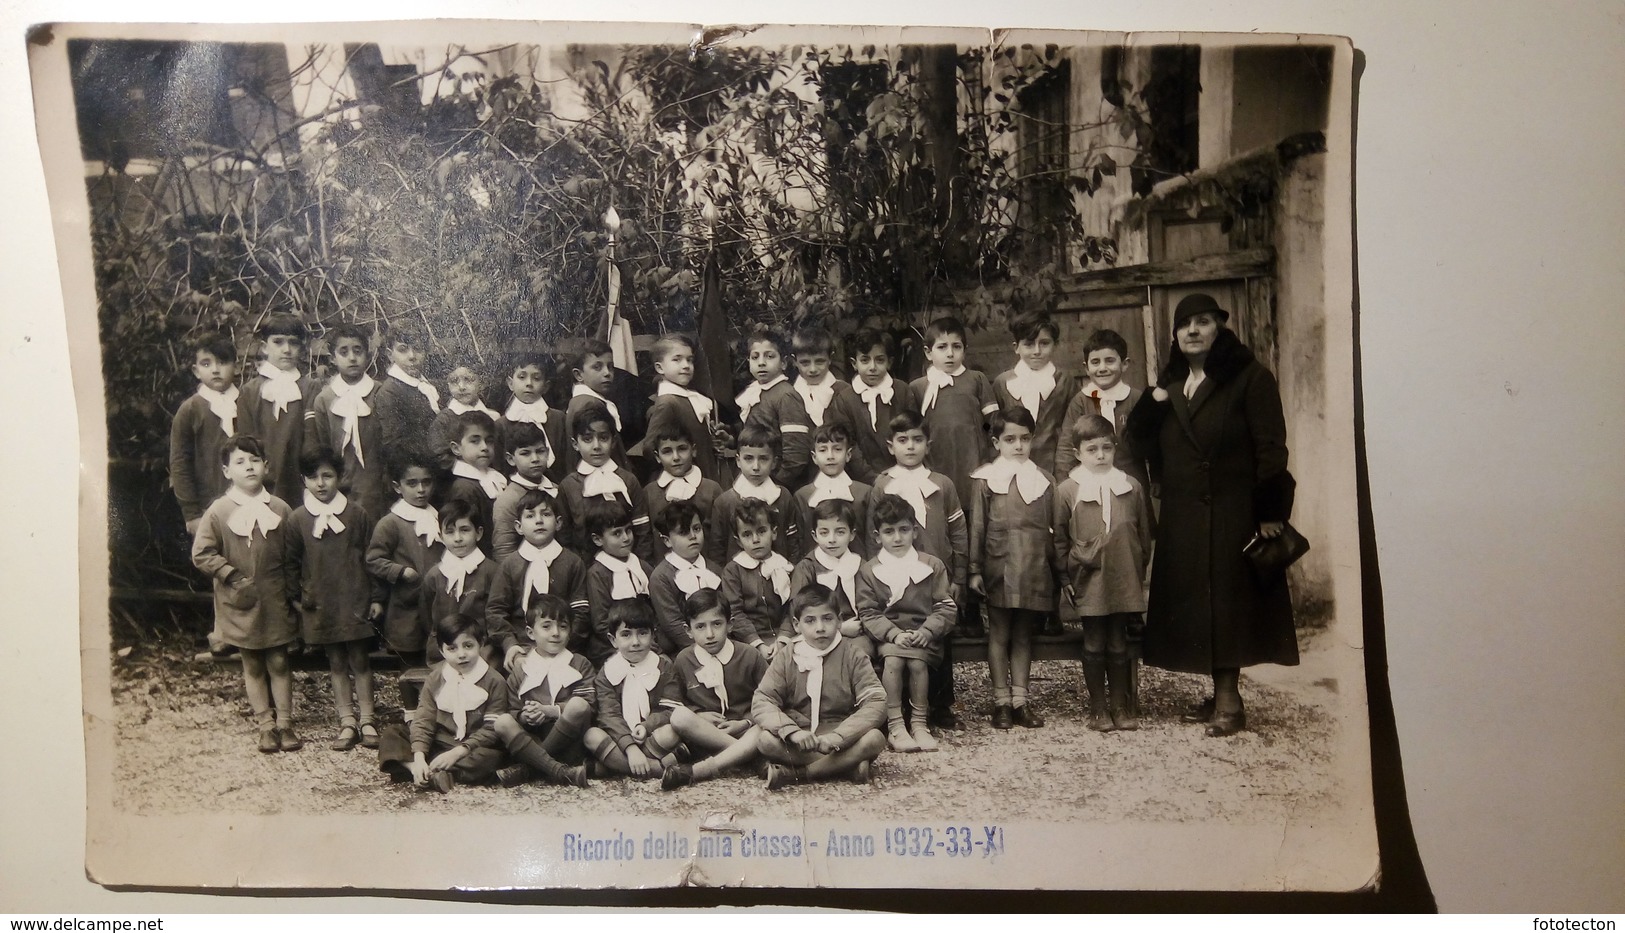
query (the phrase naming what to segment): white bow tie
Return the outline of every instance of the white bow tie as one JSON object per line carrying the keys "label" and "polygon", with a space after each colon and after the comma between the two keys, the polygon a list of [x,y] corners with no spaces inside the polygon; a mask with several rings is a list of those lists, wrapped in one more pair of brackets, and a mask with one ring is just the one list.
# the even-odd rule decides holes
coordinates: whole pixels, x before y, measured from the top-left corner
{"label": "white bow tie", "polygon": [[1040,405],[1056,388],[1056,368],[1053,362],[1047,364],[1041,369],[1034,370],[1023,360],[1019,360],[1012,370],[1012,378],[1007,382],[1007,387],[1011,393],[1036,420]]}
{"label": "white bow tie", "polygon": [[258,367],[258,374],[266,379],[260,393],[265,400],[274,403],[273,417],[277,419],[285,412],[291,403],[302,399],[302,392],[299,385],[300,373],[296,371],[287,371],[279,369],[263,360]]}
{"label": "white bow tie", "polygon": [[688,473],[681,477],[663,471],[656,479],[657,486],[663,490],[668,501],[676,501],[687,500],[694,496],[703,477],[697,467],[691,466]]}
{"label": "white bow tie", "polygon": [[891,479],[884,492],[898,495],[908,501],[914,511],[918,523],[923,527],[926,521],[927,513],[926,499],[940,490],[940,486],[931,477],[930,469],[922,466],[911,469],[895,465],[884,472]]}
{"label": "white bow tie", "polygon": [[795,639],[792,645],[792,657],[798,670],[807,673],[806,689],[810,700],[810,720],[809,731],[816,732],[820,719],[821,691],[824,669],[824,658],[841,643],[841,636],[838,630],[830,644],[821,651],[814,649],[801,638]]}
{"label": "white bow tie", "polygon": [[610,685],[620,685],[623,717],[630,727],[635,728],[643,723],[650,710],[650,693],[658,685],[660,674],[658,656],[650,652],[639,665],[632,665],[621,655],[617,653],[609,658],[603,666],[603,672]]}
{"label": "white bow tie", "polygon": [[543,655],[534,648],[526,652],[520,663],[522,678],[516,694],[521,696],[545,682],[548,688],[549,704],[555,704],[560,691],[581,680],[582,674],[571,665],[574,655],[566,649],[551,657]]}
{"label": "white bow tie", "polygon": [[223,392],[217,392],[205,385],[199,384],[196,394],[204,399],[210,410],[217,418],[225,435],[229,437],[235,433],[235,422],[239,389],[235,386],[230,386]]}
{"label": "white bow tie", "polygon": [[853,502],[852,479],[844,473],[831,477],[820,472],[812,482],[812,491],[809,495],[808,506],[814,508],[826,500],[838,500]]}
{"label": "white bow tie", "polygon": [[619,475],[613,461],[607,461],[599,467],[593,467],[582,460],[577,466],[577,473],[583,477],[583,498],[599,497],[612,498],[618,495],[630,499],[629,491],[625,482]]}
{"label": "white bow tie", "polygon": [[563,551],[562,546],[556,539],[539,548],[526,541],[521,543],[517,552],[527,563],[523,581],[521,600],[521,610],[527,613],[532,594],[545,594],[549,591],[551,582],[550,571],[551,564]]}
{"label": "white bow tie", "polygon": [[435,701],[439,709],[451,712],[454,722],[456,740],[461,741],[467,734],[467,714],[481,706],[490,694],[478,683],[490,669],[484,658],[477,658],[473,668],[465,675],[458,672],[449,661],[443,662],[441,668],[443,683],[435,693]]}
{"label": "white bow tie", "polygon": [[717,589],[720,585],[720,577],[705,566],[703,556],[691,562],[685,560],[674,552],[668,552],[665,559],[676,571],[674,581],[686,597],[701,589]]}
{"label": "white bow tie", "polygon": [[246,539],[251,547],[253,542],[253,531],[259,530],[262,538],[280,525],[281,519],[270,506],[271,495],[262,489],[259,494],[251,496],[232,486],[225,495],[239,506],[227,519],[228,528],[234,533]]}
{"label": "white bow tie", "polygon": [[446,593],[459,601],[464,592],[467,577],[477,569],[485,560],[484,554],[476,548],[468,556],[460,558],[448,552],[443,556],[438,565],[446,579]]}
{"label": "white bow tie", "polygon": [[750,410],[756,406],[765,392],[782,382],[787,381],[787,377],[782,374],[766,383],[754,382],[744,390],[735,398],[740,407],[742,423],[749,415]]}
{"label": "white bow tie", "polygon": [[998,494],[1008,494],[1013,480],[1024,502],[1030,504],[1040,497],[1051,483],[1031,460],[1015,461],[1004,457],[1000,457],[974,470],[970,476],[986,481],[990,490]]}
{"label": "white bow tie", "polygon": [[542,426],[546,426],[550,409],[545,399],[540,399],[531,403],[524,403],[515,397],[505,409],[504,416],[509,422],[524,422]]}
{"label": "white bow tie", "polygon": [[1070,471],[1069,476],[1078,486],[1074,507],[1079,502],[1095,502],[1100,504],[1103,524],[1108,531],[1111,527],[1113,496],[1132,492],[1133,487],[1126,473],[1115,467],[1103,474],[1096,474],[1081,465]]}
{"label": "white bow tie", "polygon": [[437,514],[432,508],[411,506],[403,499],[399,499],[389,508],[392,513],[412,524],[414,534],[423,538],[424,546],[429,547],[439,540],[438,520]]}
{"label": "white bow tie", "polygon": [[815,550],[813,554],[814,560],[822,570],[814,574],[817,582],[833,590],[843,591],[849,604],[855,604],[855,576],[861,565],[861,559],[856,553],[849,551],[831,563],[831,558],[821,550]]}
{"label": "white bow tie", "polygon": [[950,374],[934,366],[928,368],[926,372],[927,388],[922,399],[922,412],[928,411],[934,406],[940,390],[954,385],[957,377],[964,374],[966,370],[963,364],[957,372]]}
{"label": "white bow tie", "polygon": [[1097,400],[1102,416],[1115,425],[1115,409],[1117,404],[1127,399],[1131,392],[1130,386],[1123,382],[1119,382],[1109,389],[1103,390],[1092,384],[1084,389],[1084,394]]}
{"label": "white bow tie", "polygon": [[477,481],[487,498],[495,499],[508,485],[508,481],[506,477],[494,470],[489,469],[482,471],[467,462],[459,460],[453,463],[452,475]]}
{"label": "white bow tie", "polygon": [[703,424],[708,424],[714,410],[714,404],[712,400],[703,394],[668,382],[661,382],[657,388],[657,396],[668,395],[678,395],[687,399],[699,421]]}
{"label": "white bow tie", "polygon": [[336,376],[328,383],[336,395],[330,411],[342,418],[343,433],[339,446],[341,452],[346,445],[354,450],[358,464],[366,466],[359,426],[359,420],[372,414],[372,410],[366,398],[373,391],[375,384],[371,377],[364,374],[357,383],[351,384],[344,381],[342,377]]}
{"label": "white bow tie", "polygon": [[347,506],[347,500],[342,492],[336,493],[332,501],[324,504],[307,490],[304,494],[303,505],[314,517],[313,536],[320,540],[327,532],[342,533],[346,527],[338,517]]}
{"label": "white bow tie", "polygon": [[886,604],[888,609],[901,599],[909,585],[920,583],[930,576],[931,568],[919,558],[917,551],[911,547],[903,556],[894,556],[888,551],[882,550],[875,560],[872,571],[876,578],[886,585],[890,592]]}
{"label": "white bow tie", "polygon": [[815,425],[823,425],[826,411],[833,398],[837,380],[826,374],[825,381],[819,384],[812,384],[799,376],[794,385],[795,390],[802,398],[808,414]]}
{"label": "white bow tie", "polygon": [[771,505],[777,502],[782,492],[780,487],[770,481],[759,486],[751,484],[742,474],[735,481],[732,488],[742,499],[753,499],[765,502]]}
{"label": "white bow tie", "polygon": [[[478,411],[484,413],[494,421],[499,417],[496,412],[485,406],[481,400],[477,399],[473,405],[468,405],[452,398],[447,404],[447,409],[458,415],[473,411]],[[510,421],[515,419],[509,418]]]}
{"label": "white bow tie", "polygon": [[718,696],[722,709],[725,715],[729,705],[729,699],[725,679],[725,665],[731,661],[735,652],[733,640],[729,639],[724,641],[721,650],[715,655],[696,645],[694,652],[698,665],[695,674],[696,681],[702,685],[711,688]]}
{"label": "white bow tie", "polygon": [[870,386],[860,380],[853,382],[853,388],[860,398],[868,407],[872,429],[878,429],[878,407],[880,403],[890,404],[894,396],[894,382],[889,372],[878,385]]}
{"label": "white bow tie", "polygon": [[623,430],[622,422],[618,407],[616,404],[584,385],[577,383],[572,390],[572,397],[587,396],[601,402],[609,412],[613,421],[617,432]]}
{"label": "white bow tie", "polygon": [[635,555],[623,560],[616,559],[601,550],[594,559],[612,572],[611,599],[627,599],[648,594],[648,578]]}
{"label": "white bow tie", "polygon": [[739,551],[732,560],[747,570],[757,571],[770,583],[781,602],[788,601],[791,595],[789,589],[790,575],[793,568],[786,558],[776,552],[771,552],[767,558],[759,560],[752,557],[744,551]]}

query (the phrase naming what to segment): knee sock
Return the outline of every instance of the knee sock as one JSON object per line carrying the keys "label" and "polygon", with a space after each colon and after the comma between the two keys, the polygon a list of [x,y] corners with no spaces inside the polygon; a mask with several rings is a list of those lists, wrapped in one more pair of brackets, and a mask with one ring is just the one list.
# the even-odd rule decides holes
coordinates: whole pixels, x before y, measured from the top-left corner
{"label": "knee sock", "polygon": [[1027,687],[1011,687],[1011,705],[1017,709],[1027,704]]}

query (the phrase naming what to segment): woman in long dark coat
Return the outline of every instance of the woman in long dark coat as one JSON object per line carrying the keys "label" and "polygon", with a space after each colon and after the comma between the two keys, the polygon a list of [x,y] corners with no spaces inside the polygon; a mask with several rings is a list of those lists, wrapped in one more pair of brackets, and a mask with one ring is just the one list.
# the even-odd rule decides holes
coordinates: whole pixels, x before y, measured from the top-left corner
{"label": "woman in long dark coat", "polygon": [[1185,715],[1186,721],[1207,722],[1207,735],[1226,736],[1245,728],[1245,713],[1239,690],[1239,668],[1262,663],[1297,664],[1298,654],[1291,604],[1284,574],[1261,582],[1242,552],[1253,535],[1275,538],[1290,515],[1295,484],[1287,468],[1286,427],[1277,381],[1225,325],[1229,315],[1207,294],[1193,294],[1180,301],[1174,316],[1174,343],[1157,388],[1135,407],[1127,427],[1136,448],[1148,458],[1153,482],[1160,484],[1161,503],[1144,640],[1144,661],[1165,669],[1211,675],[1215,695]]}

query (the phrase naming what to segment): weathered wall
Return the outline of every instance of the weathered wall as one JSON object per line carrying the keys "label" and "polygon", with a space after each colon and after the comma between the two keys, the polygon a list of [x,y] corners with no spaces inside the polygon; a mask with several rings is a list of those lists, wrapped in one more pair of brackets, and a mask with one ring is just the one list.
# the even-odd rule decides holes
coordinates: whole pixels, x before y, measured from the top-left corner
{"label": "weathered wall", "polygon": [[1302,617],[1299,622],[1324,622],[1331,611],[1332,576],[1329,505],[1326,486],[1317,479],[1330,474],[1330,432],[1347,428],[1327,424],[1323,409],[1326,396],[1325,335],[1325,260],[1323,247],[1325,155],[1317,154],[1296,159],[1287,169],[1277,193],[1275,235],[1278,274],[1276,279],[1277,371],[1286,412],[1291,470],[1299,482],[1292,523],[1309,539],[1314,548],[1290,571],[1295,603]]}

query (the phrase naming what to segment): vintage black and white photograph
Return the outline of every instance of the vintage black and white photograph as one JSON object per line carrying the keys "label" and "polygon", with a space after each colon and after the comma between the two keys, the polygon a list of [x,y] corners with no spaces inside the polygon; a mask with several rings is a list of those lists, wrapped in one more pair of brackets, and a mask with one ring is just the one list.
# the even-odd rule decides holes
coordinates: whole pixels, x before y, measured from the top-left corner
{"label": "vintage black and white photograph", "polygon": [[40,133],[58,235],[85,469],[80,521],[90,876],[103,884],[175,887],[462,889],[704,885],[1356,891],[1377,880],[1354,509],[1350,43],[1332,37],[428,21],[319,27],[62,26],[32,50]]}

